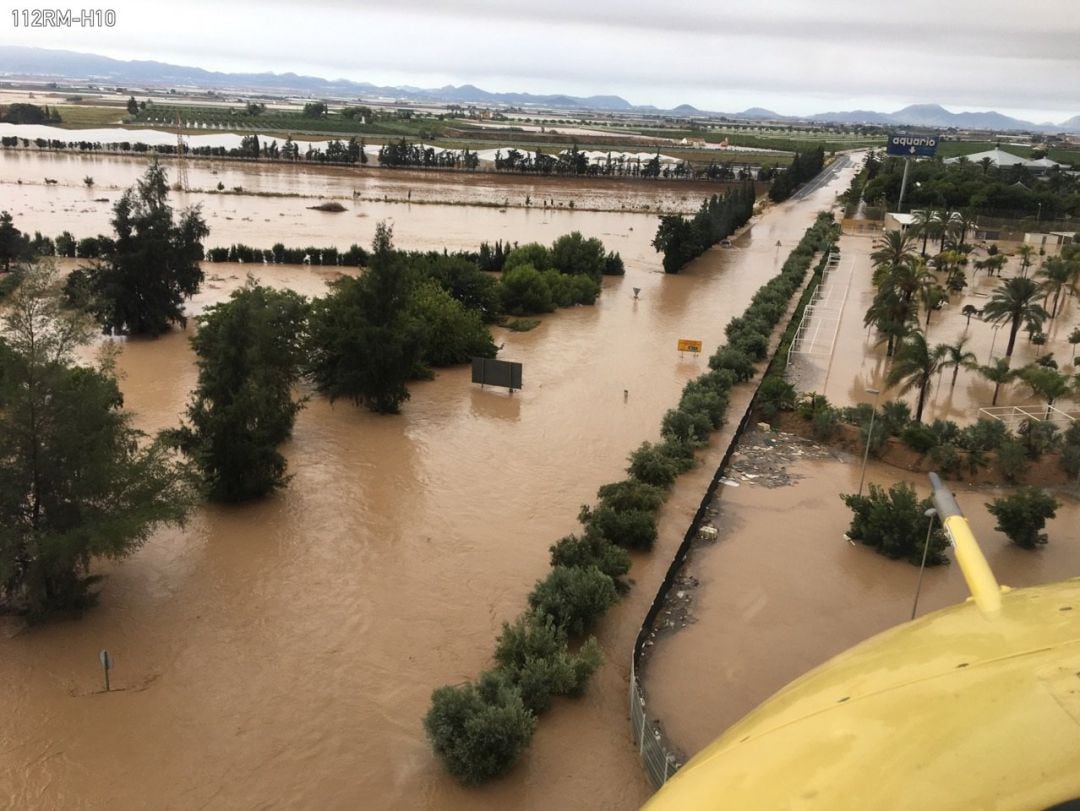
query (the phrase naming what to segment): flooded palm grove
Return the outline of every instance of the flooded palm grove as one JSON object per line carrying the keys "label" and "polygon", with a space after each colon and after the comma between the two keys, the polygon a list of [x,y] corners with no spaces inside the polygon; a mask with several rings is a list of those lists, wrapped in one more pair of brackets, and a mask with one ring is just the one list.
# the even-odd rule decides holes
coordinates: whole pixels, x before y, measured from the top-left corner
{"label": "flooded palm grove", "polygon": [[[388,417],[313,395],[284,451],[292,479],[275,497],[242,507],[201,506],[184,527],[163,529],[127,560],[94,564],[102,580],[100,603],[79,619],[31,627],[0,624],[0,807],[129,808],[635,808],[653,791],[639,764],[627,721],[628,674],[634,637],[695,508],[708,473],[685,476],[661,514],[661,536],[653,553],[634,557],[631,593],[602,618],[597,633],[606,661],[579,700],[560,700],[543,716],[528,752],[508,776],[476,790],[459,786],[432,753],[420,725],[434,687],[471,680],[487,667],[500,626],[521,612],[533,583],[547,573],[550,543],[577,529],[577,513],[602,484],[622,478],[628,453],[644,439],[657,439],[661,417],[706,362],[676,352],[678,338],[702,339],[707,356],[724,338],[724,326],[779,267],[808,225],[849,183],[855,166],[840,158],[840,170],[803,196],[768,210],[729,248],[714,248],[678,275],[665,275],[653,247],[657,205],[694,210],[709,187],[544,181],[236,164],[191,164],[191,187],[211,189],[219,180],[239,193],[173,193],[174,206],[201,205],[211,233],[205,245],[368,245],[379,221],[389,222],[398,249],[475,249],[481,241],[544,242],[576,229],[622,255],[627,275],[606,280],[597,305],[560,310],[529,333],[493,328],[500,358],[522,362],[525,388],[513,394],[474,386],[465,367],[442,370],[433,381],[415,383],[400,415]],[[23,232],[108,234],[111,203],[145,168],[137,159],[0,152],[0,197]],[[156,340],[124,340],[118,363],[125,406],[148,433],[176,425],[197,379],[188,333],[177,330]],[[191,314],[225,298],[250,273],[263,283],[319,296],[336,269],[204,263],[207,281],[189,305]],[[97,653],[106,647],[113,656],[112,693],[103,693]],[[311,197],[348,198],[341,214],[310,210]],[[679,700],[675,675],[664,694],[665,711]],[[465,206],[479,187],[482,200],[506,205]],[[525,195],[562,204],[522,206]],[[801,570],[832,565],[826,560],[805,559]]]}

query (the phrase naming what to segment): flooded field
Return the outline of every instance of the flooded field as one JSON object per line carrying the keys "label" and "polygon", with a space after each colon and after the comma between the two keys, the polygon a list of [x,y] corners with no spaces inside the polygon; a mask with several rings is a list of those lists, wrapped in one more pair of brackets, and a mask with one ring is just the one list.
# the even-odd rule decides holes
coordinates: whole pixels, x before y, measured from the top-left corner
{"label": "flooded field", "polygon": [[[860,465],[850,458],[800,458],[787,471],[797,479],[791,486],[773,488],[742,479],[737,487],[721,487],[717,497],[719,541],[694,549],[683,571],[697,579],[690,606],[692,622],[671,635],[661,637],[647,663],[644,678],[651,717],[660,718],[669,737],[689,755],[697,751],[782,686],[836,654],[874,634],[910,619],[918,569],[905,562],[887,560],[864,545],[852,545],[843,537],[850,523],[850,511],[840,503],[839,494],[857,491]],[[1059,493],[1063,506],[1047,524],[1049,545],[1036,551],[1022,550],[994,529],[995,521],[984,505],[1006,491],[950,483],[999,582],[1018,588],[1080,576],[1080,500]],[[927,569],[919,602],[919,615],[962,601],[969,595],[958,564]],[[866,479],[885,487],[907,478],[924,497],[930,493],[927,478],[871,462]]]}
{"label": "flooded field", "polygon": [[[575,528],[575,515],[600,484],[621,477],[628,451],[657,434],[661,416],[705,363],[678,357],[677,338],[701,338],[711,353],[727,321],[779,267],[784,251],[851,180],[847,170],[806,199],[774,208],[730,249],[714,249],[679,276],[664,276],[651,246],[656,218],[637,214],[376,204],[338,216],[309,211],[287,199],[186,195],[179,202],[203,202],[212,231],[209,243],[367,244],[379,218],[392,219],[399,248],[473,248],[482,240],[549,241],[572,229],[600,238],[627,261],[627,276],[607,281],[598,306],[561,311],[527,334],[495,331],[501,357],[524,362],[525,389],[513,395],[472,387],[466,368],[443,372],[433,381],[414,385],[402,416],[382,417],[315,397],[299,416],[293,440],[284,449],[294,478],[283,494],[244,508],[202,507],[185,528],[160,531],[132,559],[98,567],[106,576],[100,605],[81,618],[19,632],[9,623],[0,634],[0,807],[634,808],[651,793],[628,736],[626,693],[632,639],[683,531],[665,533],[653,555],[635,560],[631,595],[608,613],[598,632],[607,661],[579,702],[560,702],[543,717],[530,750],[510,776],[482,790],[464,790],[447,776],[425,743],[420,721],[434,687],[475,677],[486,666],[501,623],[518,614],[533,583],[547,571],[548,545]],[[84,234],[107,230],[108,208],[78,184],[86,173],[105,184],[128,185],[142,168],[133,162],[42,156],[20,165],[3,156],[2,190],[20,229]],[[119,362],[126,405],[146,431],[175,425],[196,377],[186,334],[177,332],[155,341],[126,341]],[[220,300],[252,270],[259,280],[317,294],[332,270],[216,264],[192,309]],[[664,510],[668,517],[696,503],[709,471],[698,470]],[[242,167],[276,190],[310,182],[297,173]],[[15,164],[29,177],[66,171],[66,186],[14,184]],[[114,655],[113,694],[102,694],[97,654],[104,647]],[[458,184],[445,193],[465,197],[470,186]]]}
{"label": "flooded field", "polygon": [[[374,158],[366,168],[195,159],[187,160],[188,188],[200,191],[175,195],[177,205],[202,204],[208,215],[247,217],[253,222],[272,223],[273,230],[292,229],[300,225],[296,220],[315,199],[354,200],[348,212],[340,214],[308,213],[339,219],[386,215],[371,206],[380,202],[527,207],[541,215],[547,210],[574,209],[622,211],[695,211],[705,196],[724,192],[725,184],[702,181],[643,181],[626,178],[541,178],[485,172],[465,172],[379,169]],[[91,223],[108,220],[111,205],[138,173],[133,167],[145,166],[147,160],[120,156],[8,149],[0,151],[0,181],[5,207],[32,215],[54,215],[67,225],[51,227],[54,234],[66,229],[87,235]],[[175,180],[175,160],[161,158],[171,180]],[[77,231],[70,226],[89,214],[89,222]],[[258,198],[251,195],[286,196],[299,199]],[[94,178],[94,188],[84,186],[86,176]],[[45,185],[45,177],[57,181],[56,185]],[[220,182],[225,193],[216,192]],[[245,194],[234,193],[238,186]]]}

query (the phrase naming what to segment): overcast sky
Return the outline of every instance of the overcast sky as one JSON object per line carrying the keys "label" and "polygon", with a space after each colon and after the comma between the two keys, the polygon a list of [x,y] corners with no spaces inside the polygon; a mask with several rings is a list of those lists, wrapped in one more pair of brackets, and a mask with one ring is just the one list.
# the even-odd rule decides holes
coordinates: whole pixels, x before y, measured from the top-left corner
{"label": "overcast sky", "polygon": [[[939,103],[954,111],[994,109],[1034,121],[1060,121],[1080,113],[1080,2],[1076,0],[896,0],[889,2],[858,0],[683,0],[393,0],[379,4],[330,0],[265,0],[246,2],[115,0],[115,29],[29,29],[13,27],[12,4],[5,3],[2,42],[91,52],[123,59],[153,59],[216,70],[293,72],[385,84],[425,87],[470,83],[491,91],[621,95],[632,103],[669,108],[685,102],[712,111],[734,111],[760,105],[788,115],[860,108],[890,112],[911,103]],[[80,0],[72,9],[100,6]]]}

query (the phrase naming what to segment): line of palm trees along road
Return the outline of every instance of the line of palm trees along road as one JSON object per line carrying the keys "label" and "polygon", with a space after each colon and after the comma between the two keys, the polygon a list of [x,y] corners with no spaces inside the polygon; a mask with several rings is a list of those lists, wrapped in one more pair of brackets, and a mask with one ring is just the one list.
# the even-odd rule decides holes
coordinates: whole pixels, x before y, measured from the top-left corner
{"label": "line of palm trees along road", "polygon": [[[1008,260],[992,246],[985,259],[972,260],[973,247],[963,241],[972,224],[966,217],[919,212],[912,232],[886,232],[877,242],[872,256],[875,296],[863,319],[866,326],[875,328],[892,362],[885,380],[888,386],[899,386],[900,394],[918,390],[915,419],[921,422],[933,375],[952,368],[951,386],[955,386],[960,368],[975,369],[995,385],[992,405],[996,405],[1001,386],[1019,379],[1050,406],[1060,397],[1080,394],[1080,373],[1072,376],[1061,373],[1051,353],[1018,370],[1010,366],[1017,336],[1023,326],[1034,345],[1046,344],[1043,325],[1059,315],[1063,300],[1080,292],[1080,245],[1066,246],[1059,257],[1045,259],[1033,277],[1028,275],[1034,263],[1035,250],[1029,245],[1019,246],[1020,268],[1018,275],[1003,279],[981,311],[969,303],[961,311],[967,318],[963,335],[954,343],[931,346],[926,338],[933,313],[968,285],[966,268],[972,264],[974,277],[980,270],[999,277]],[[971,317],[1009,328],[1005,355],[988,365],[978,366],[974,353],[966,348]],[[1069,334],[1073,363],[1080,336],[1080,326]],[[939,252],[928,262],[925,251],[930,239],[938,241]],[[915,249],[920,238],[923,249],[921,254]]]}

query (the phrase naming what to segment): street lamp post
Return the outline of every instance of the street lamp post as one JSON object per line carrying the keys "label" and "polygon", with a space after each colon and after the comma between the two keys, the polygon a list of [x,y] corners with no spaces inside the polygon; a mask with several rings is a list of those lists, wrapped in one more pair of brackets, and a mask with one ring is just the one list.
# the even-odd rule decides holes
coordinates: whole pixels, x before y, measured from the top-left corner
{"label": "street lamp post", "polygon": [[1002,326],[1002,322],[998,322],[992,326],[993,334],[992,341],[989,354],[987,364],[991,363],[993,360],[993,353],[997,335],[998,331]]}
{"label": "street lamp post", "polygon": [[866,388],[865,393],[874,395],[873,409],[871,419],[868,430],[860,474],[860,478],[857,495],[861,496],[864,483],[869,451],[871,445],[878,400],[880,394],[880,390],[875,388]]}
{"label": "street lamp post", "polygon": [[936,509],[932,507],[923,512],[929,520],[928,530],[924,546],[924,550],[922,558],[913,605],[911,620],[915,619],[921,589],[921,585],[925,569],[931,535],[934,524],[934,519],[938,514]]}

